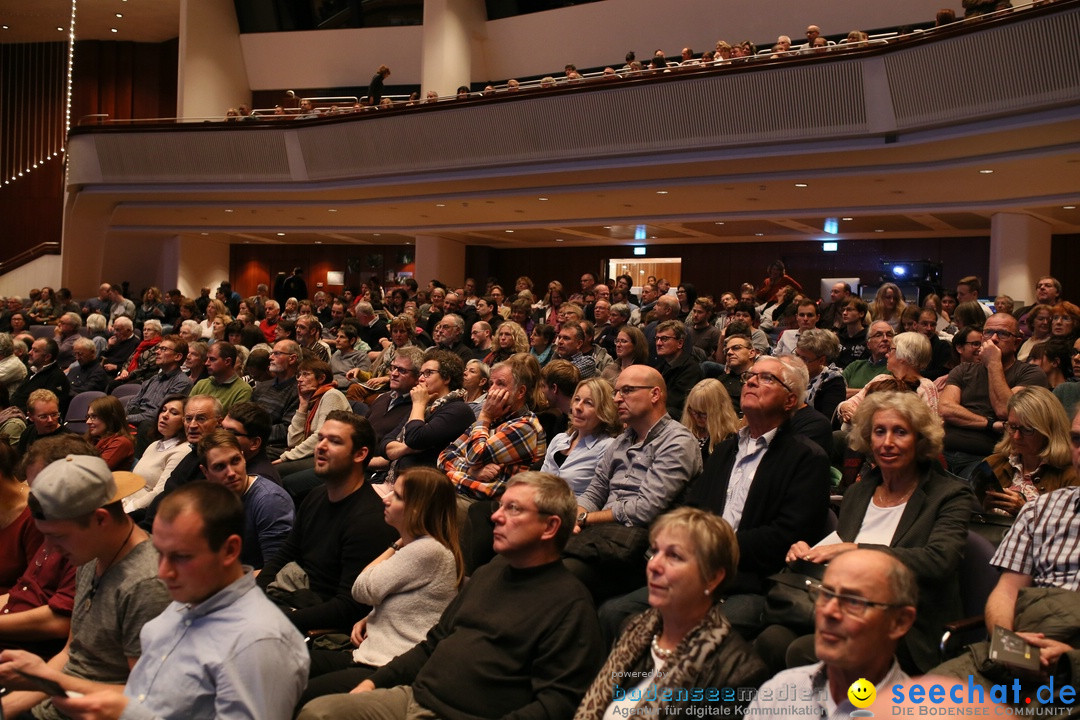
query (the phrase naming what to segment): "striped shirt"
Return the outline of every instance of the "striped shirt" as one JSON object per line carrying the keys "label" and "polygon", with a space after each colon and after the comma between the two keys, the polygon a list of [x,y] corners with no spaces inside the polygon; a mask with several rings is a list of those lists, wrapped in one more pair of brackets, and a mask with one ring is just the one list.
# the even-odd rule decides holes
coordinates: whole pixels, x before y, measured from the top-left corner
{"label": "striped shirt", "polygon": [[1053,491],[1025,504],[990,562],[999,568],[1031,576],[1035,587],[1057,587],[1080,592],[1080,487],[1073,486]]}

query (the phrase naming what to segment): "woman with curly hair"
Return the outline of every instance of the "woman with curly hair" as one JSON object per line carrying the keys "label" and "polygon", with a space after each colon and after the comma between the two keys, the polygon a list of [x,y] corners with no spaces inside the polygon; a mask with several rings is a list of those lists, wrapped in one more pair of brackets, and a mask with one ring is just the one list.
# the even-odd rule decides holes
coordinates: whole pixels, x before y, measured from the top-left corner
{"label": "woman with curly hair", "polygon": [[495,342],[491,350],[483,360],[488,366],[492,366],[499,362],[503,362],[516,353],[529,352],[529,340],[522,326],[516,322],[509,320],[501,323],[495,333]]}
{"label": "woman with curly hair", "polygon": [[903,294],[899,287],[893,283],[884,283],[878,290],[869,308],[872,321],[885,321],[893,328],[894,332],[899,332],[903,330],[901,323],[903,312],[907,305],[904,301]]}

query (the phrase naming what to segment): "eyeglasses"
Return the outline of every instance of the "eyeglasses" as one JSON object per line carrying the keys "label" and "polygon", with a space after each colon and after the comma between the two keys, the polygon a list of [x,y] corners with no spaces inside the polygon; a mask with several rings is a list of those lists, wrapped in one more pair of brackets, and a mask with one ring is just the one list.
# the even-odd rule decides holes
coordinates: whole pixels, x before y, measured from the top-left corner
{"label": "eyeglasses", "polygon": [[841,610],[844,614],[857,618],[863,618],[870,607],[886,608],[904,607],[902,603],[890,603],[871,601],[861,597],[853,595],[838,593],[821,585],[813,584],[808,587],[808,593],[818,607],[824,606],[834,599],[838,602]]}
{"label": "eyeglasses", "polygon": [[731,345],[726,348],[726,352],[732,352],[742,350],[748,350],[752,348],[748,345],[735,344],[737,345]]}
{"label": "eyeglasses", "polygon": [[270,353],[271,356],[295,356],[297,353],[291,353],[282,351],[272,350]]}
{"label": "eyeglasses", "polygon": [[222,429],[225,429],[233,435],[237,437],[241,437],[248,438],[252,437],[251,435],[231,428],[226,427]]}
{"label": "eyeglasses", "polygon": [[675,340],[675,336],[656,336],[655,338],[656,342],[661,342],[666,343]]}
{"label": "eyeglasses", "polygon": [[657,386],[628,385],[614,388],[613,395],[616,396],[625,396],[635,391],[643,389],[652,389]]}
{"label": "eyeglasses", "polygon": [[774,385],[778,384],[790,392],[793,392],[790,386],[785,383],[777,376],[769,372],[746,371],[740,375],[743,382],[747,383],[752,379],[756,379],[759,384],[766,385]]}
{"label": "eyeglasses", "polygon": [[[86,416],[86,420],[95,420],[99,418],[100,417],[96,413],[88,412]],[[58,418],[58,413],[57,416]]]}
{"label": "eyeglasses", "polygon": [[534,512],[540,515],[550,515],[554,514],[537,509],[529,508],[525,508],[514,502],[504,503],[499,500],[496,504],[496,512],[500,510],[509,517],[517,517],[528,512]]}
{"label": "eyeglasses", "polygon": [[693,417],[703,419],[707,419],[708,413],[703,411],[687,408],[687,412]]}
{"label": "eyeglasses", "polygon": [[439,370],[431,369],[427,369],[425,370],[421,370],[419,374],[420,377],[425,379],[434,375],[439,374]]}
{"label": "eyeglasses", "polygon": [[414,370],[410,368],[405,368],[401,366],[395,365],[390,365],[389,370],[389,374],[409,374],[414,372]]}
{"label": "eyeglasses", "polygon": [[972,341],[961,343],[962,346],[980,346],[981,348],[982,342],[983,341],[979,340],[975,340],[977,341]]}
{"label": "eyeglasses", "polygon": [[1000,337],[1011,338],[1017,337],[1016,334],[1006,330],[1000,329],[984,329],[982,333],[984,337],[992,337],[996,336]]}
{"label": "eyeglasses", "polygon": [[43,413],[34,415],[34,417],[42,419],[52,420],[56,420],[60,419],[61,415],[59,412],[54,412],[50,413]]}
{"label": "eyeglasses", "polygon": [[171,346],[167,346],[159,344],[157,347],[157,351],[160,352],[164,351],[171,352],[176,352],[176,348]]}
{"label": "eyeglasses", "polygon": [[1034,428],[1027,426],[1020,425],[1009,422],[1004,425],[1010,434],[1018,433],[1024,437],[1032,437],[1036,432]]}

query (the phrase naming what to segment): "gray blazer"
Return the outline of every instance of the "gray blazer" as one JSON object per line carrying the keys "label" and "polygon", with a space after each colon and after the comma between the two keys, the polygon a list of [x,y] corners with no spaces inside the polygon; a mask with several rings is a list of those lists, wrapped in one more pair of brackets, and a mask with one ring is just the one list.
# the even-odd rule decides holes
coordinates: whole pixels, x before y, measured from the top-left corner
{"label": "gray blazer", "polygon": [[[934,466],[926,466],[917,487],[908,501],[889,547],[864,544],[860,546],[886,550],[906,564],[916,575],[920,587],[916,622],[900,646],[901,657],[925,672],[939,663],[937,647],[944,623],[964,617],[959,594],[958,572],[966,542],[969,517],[979,508],[974,493],[962,481]],[[836,532],[844,542],[853,542],[859,531],[875,490],[882,482],[879,471],[875,470],[848,490],[842,504]]]}

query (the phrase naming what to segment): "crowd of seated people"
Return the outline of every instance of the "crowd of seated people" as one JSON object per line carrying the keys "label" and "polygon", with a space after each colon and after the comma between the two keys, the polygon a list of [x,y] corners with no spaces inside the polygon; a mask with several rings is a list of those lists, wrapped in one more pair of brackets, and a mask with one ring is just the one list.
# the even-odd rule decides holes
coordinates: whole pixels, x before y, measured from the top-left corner
{"label": "crowd of seated people", "polygon": [[[796,271],[778,260],[737,288],[706,288],[649,277],[639,289],[628,276],[608,279],[583,271],[577,284],[488,281],[385,287],[374,277],[355,290],[310,294],[300,268],[244,298],[226,282],[194,299],[148,287],[133,303],[122,284],[107,283],[81,306],[47,289],[4,300],[0,321],[0,495],[7,498],[8,580],[41,571],[41,535],[54,539],[81,522],[33,480],[46,464],[86,485],[113,480],[88,510],[108,530],[101,542],[64,546],[65,561],[83,567],[69,588],[19,600],[20,621],[0,656],[0,680],[18,691],[2,699],[10,716],[42,700],[15,670],[45,675],[100,702],[156,704],[139,657],[137,624],[155,629],[161,602],[128,616],[120,605],[100,604],[113,618],[114,689],[102,687],[77,653],[46,666],[38,658],[64,631],[81,638],[87,619],[74,611],[109,586],[110,553],[151,541],[164,558],[157,571],[173,599],[196,611],[181,588],[192,580],[170,548],[207,484],[226,487],[240,502],[238,532],[203,540],[231,582],[200,598],[217,612],[240,600],[234,563],[263,569],[248,586],[285,620],[281,633],[311,638],[312,683],[297,679],[278,717],[361,717],[414,704],[449,717],[531,706],[544,717],[601,716],[644,705],[691,703],[678,687],[732,687],[740,691],[700,702],[741,707],[775,701],[754,691],[809,666],[805,683],[825,682],[828,708],[844,705],[853,667],[879,689],[929,671],[943,661],[936,644],[945,623],[960,619],[965,547],[972,532],[1001,547],[988,570],[1003,569],[986,616],[1018,631],[1043,659],[1043,675],[1076,682],[1080,624],[1071,625],[1080,596],[1079,526],[1044,543],[1048,513],[1067,513],[1057,498],[1080,493],[1080,419],[1071,420],[1080,385],[1080,327],[1057,279],[1041,277],[1028,304],[983,301],[981,279],[967,275],[952,289],[913,299],[886,283],[869,305],[842,282],[819,300],[805,291]],[[1024,587],[1052,588],[1056,623],[1026,611]],[[40,712],[86,717],[90,707],[61,697]],[[424,546],[440,571],[408,569]],[[777,592],[794,577],[804,582],[797,603]],[[475,688],[495,709],[483,710],[462,688]],[[228,644],[205,643],[196,653],[233,652]],[[655,700],[644,677],[673,694]],[[611,687],[612,671],[637,676]],[[493,596],[510,612],[487,614]],[[118,686],[134,662],[127,692]]]}
{"label": "crowd of seated people", "polygon": [[[807,25],[804,42],[793,41],[791,36],[782,34],[763,48],[750,41],[732,42],[722,39],[717,41],[714,48],[697,53],[690,47],[683,47],[677,57],[657,48],[649,58],[639,59],[635,51],[628,52],[622,65],[614,64],[594,70],[581,71],[572,63],[565,64],[561,75],[552,74],[523,82],[512,78],[501,84],[488,83],[476,93],[467,85],[460,86],[451,94],[428,89],[422,101],[418,91],[407,96],[385,96],[384,81],[391,73],[387,65],[380,65],[367,89],[367,94],[359,97],[301,98],[294,108],[290,101],[272,108],[252,110],[246,103],[227,110],[224,119],[229,122],[257,120],[306,119],[456,101],[494,97],[500,94],[542,90],[659,74],[677,73],[681,70],[697,70],[735,66],[755,60],[775,60],[821,56],[899,41],[960,21],[975,19],[1012,9],[1013,5],[1005,0],[963,0],[964,16],[958,19],[955,10],[944,8],[937,12],[933,21],[922,23],[925,27],[902,26],[893,31],[871,35],[861,30],[853,30],[842,35],[825,36],[817,24]],[[288,91],[289,100],[295,99],[295,93]]]}

